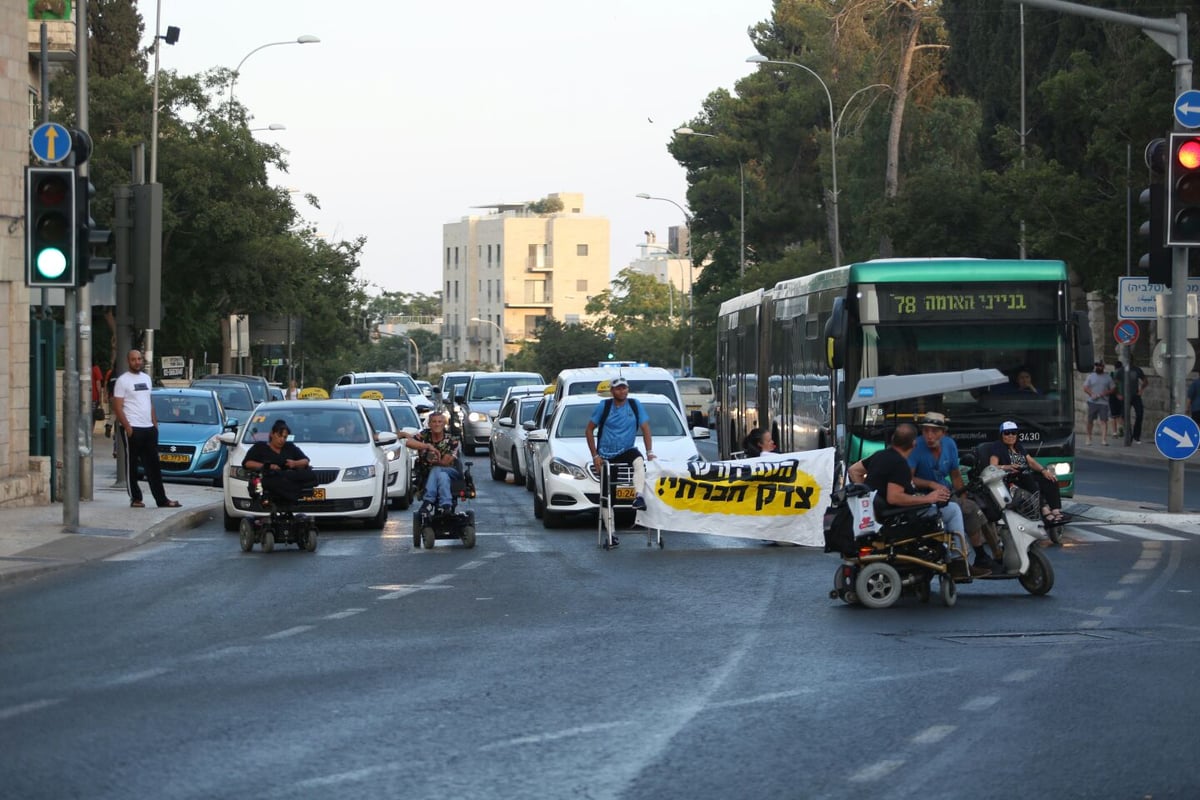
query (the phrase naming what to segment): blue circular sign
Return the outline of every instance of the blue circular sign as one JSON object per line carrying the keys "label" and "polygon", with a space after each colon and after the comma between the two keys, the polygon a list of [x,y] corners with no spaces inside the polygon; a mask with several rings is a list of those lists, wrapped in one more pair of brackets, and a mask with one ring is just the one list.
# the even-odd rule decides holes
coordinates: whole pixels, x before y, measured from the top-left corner
{"label": "blue circular sign", "polygon": [[1200,445],[1200,426],[1188,416],[1180,414],[1174,414],[1163,419],[1155,430],[1155,444],[1161,454],[1170,460],[1183,460],[1192,456]]}
{"label": "blue circular sign", "polygon": [[31,147],[34,154],[40,161],[50,164],[55,164],[65,160],[71,152],[72,146],[72,137],[70,131],[62,125],[55,123],[45,123],[35,128],[31,135]]}
{"label": "blue circular sign", "polygon": [[1190,89],[1179,94],[1174,105],[1174,115],[1180,125],[1189,129],[1200,128],[1200,90]]}

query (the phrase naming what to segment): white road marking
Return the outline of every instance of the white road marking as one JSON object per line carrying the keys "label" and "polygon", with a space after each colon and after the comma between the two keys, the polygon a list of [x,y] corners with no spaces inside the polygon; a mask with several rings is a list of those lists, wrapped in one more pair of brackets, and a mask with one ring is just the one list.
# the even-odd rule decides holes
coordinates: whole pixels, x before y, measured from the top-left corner
{"label": "white road marking", "polygon": [[1117,524],[1106,527],[1109,530],[1142,539],[1158,541],[1187,541],[1186,537],[1178,536],[1148,529],[1142,526],[1122,524]]}
{"label": "white road marking", "polygon": [[1092,616],[1106,616],[1111,615],[1112,611],[1112,607],[1096,607],[1091,611],[1086,613]]}
{"label": "white road marking", "polygon": [[424,584],[436,585],[452,579],[454,576],[451,574],[440,574],[431,577],[425,580]]}
{"label": "white road marking", "polygon": [[1037,670],[1031,669],[1019,669],[1001,678],[1003,682],[1013,683],[1026,681],[1032,678],[1037,674]]}
{"label": "white road marking", "polygon": [[397,599],[421,590],[421,587],[415,586],[410,586],[381,595],[376,599],[379,601]]}
{"label": "white road marking", "polygon": [[324,617],[324,619],[330,620],[347,618],[367,610],[363,608],[352,608],[346,610],[330,614]]}
{"label": "white road marking", "polygon": [[616,728],[635,725],[633,721],[618,721],[620,722],[600,723],[579,726],[558,731],[509,739],[481,746],[479,750],[486,751],[509,747],[536,744],[591,734]]}
{"label": "white road marking", "polygon": [[1156,558],[1143,558],[1132,565],[1131,569],[1143,571],[1153,569],[1159,564],[1160,559]]}
{"label": "white road marking", "polygon": [[1066,532],[1067,537],[1073,541],[1086,542],[1110,542],[1117,541],[1117,539],[1100,534],[1091,529],[1073,525]]}
{"label": "white road marking", "polygon": [[301,625],[271,634],[263,636],[264,639],[271,640],[281,639],[297,635],[306,632],[317,627],[313,625]]}
{"label": "white road marking", "polygon": [[934,725],[915,735],[910,741],[914,744],[933,744],[940,741],[958,728],[954,725]]}
{"label": "white road marking", "polygon": [[1086,620],[1079,623],[1077,627],[1084,628],[1094,628],[1098,627],[1102,624],[1102,620]]}
{"label": "white road marking", "polygon": [[104,681],[100,685],[107,686],[116,686],[127,685],[159,676],[168,673],[170,670],[166,668],[153,668],[145,670],[119,675]]}
{"label": "white road marking", "polygon": [[1000,698],[996,696],[980,696],[969,700],[960,706],[960,710],[967,711],[982,711],[990,708],[1000,701]]}
{"label": "white road marking", "polygon": [[0,720],[8,719],[22,714],[31,712],[56,705],[63,702],[65,698],[56,698],[35,701],[5,708],[0,710]]}
{"label": "white road marking", "polygon": [[1120,584],[1130,584],[1142,582],[1147,576],[1143,573],[1129,573],[1121,577],[1118,582]]}
{"label": "white road marking", "polygon": [[1114,590],[1107,593],[1106,592],[1105,599],[1111,601],[1123,600],[1128,594],[1128,590]]}
{"label": "white road marking", "polygon": [[861,783],[874,781],[884,777],[894,771],[905,763],[903,760],[884,760],[868,766],[857,772],[849,777],[850,782]]}
{"label": "white road marking", "polygon": [[474,561],[468,562],[458,567],[457,569],[464,570],[474,569],[484,565],[488,562],[481,560]]}

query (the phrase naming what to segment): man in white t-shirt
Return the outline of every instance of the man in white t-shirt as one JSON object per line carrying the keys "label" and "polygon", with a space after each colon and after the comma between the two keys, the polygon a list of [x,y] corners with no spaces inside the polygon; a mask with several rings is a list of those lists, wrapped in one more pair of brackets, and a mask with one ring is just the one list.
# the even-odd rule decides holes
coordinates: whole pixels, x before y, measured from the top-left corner
{"label": "man in white t-shirt", "polygon": [[137,465],[141,463],[152,494],[159,508],[178,508],[182,504],[166,497],[159,462],[157,421],[151,398],[152,384],[150,376],[143,371],[144,359],[141,352],[135,349],[129,352],[127,358],[128,370],[116,378],[113,394],[113,411],[119,426],[118,437],[126,450],[126,483],[133,508],[144,508],[143,495],[137,481]]}

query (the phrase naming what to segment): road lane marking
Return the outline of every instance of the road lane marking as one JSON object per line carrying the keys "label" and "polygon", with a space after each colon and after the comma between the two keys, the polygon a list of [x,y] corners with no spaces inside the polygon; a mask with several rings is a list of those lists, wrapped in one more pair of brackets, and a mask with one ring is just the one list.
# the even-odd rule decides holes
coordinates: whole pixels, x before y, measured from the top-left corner
{"label": "road lane marking", "polygon": [[5,708],[0,710],[0,720],[8,719],[23,714],[28,713],[53,706],[58,704],[64,702],[65,698],[54,698],[35,701]]}
{"label": "road lane marking", "polygon": [[1143,573],[1129,573],[1121,577],[1118,582],[1120,584],[1133,584],[1142,582],[1147,576]]}
{"label": "road lane marking", "polygon": [[329,614],[322,619],[333,620],[347,618],[367,610],[363,608],[351,608],[346,610]]}
{"label": "road lane marking", "polygon": [[118,686],[130,684],[156,677],[168,673],[170,670],[166,668],[150,668],[152,669],[143,670],[116,676],[101,683],[104,686]]}
{"label": "road lane marking", "polygon": [[1186,541],[1188,538],[1151,530],[1142,526],[1123,524],[1107,526],[1107,530],[1128,535],[1147,540],[1160,541]]}
{"label": "road lane marking", "polygon": [[617,722],[589,724],[547,733],[519,737],[500,741],[481,746],[479,750],[486,751],[531,744],[538,744],[586,735],[622,727],[632,726],[637,723],[630,721],[617,721]]}
{"label": "road lane marking", "polygon": [[910,741],[914,744],[933,744],[940,741],[958,728],[954,725],[934,725],[915,735]]}
{"label": "road lane marking", "polygon": [[1111,606],[1095,607],[1093,610],[1087,613],[1092,616],[1110,616],[1113,610]]}
{"label": "road lane marking", "polygon": [[474,569],[485,565],[487,562],[483,560],[477,560],[468,562],[456,568],[460,570],[465,570]]}
{"label": "road lane marking", "polygon": [[1004,682],[1013,683],[1026,681],[1032,678],[1037,674],[1037,670],[1031,669],[1018,669],[1000,679]]}
{"label": "road lane marking", "polygon": [[969,700],[960,707],[960,710],[967,711],[982,711],[990,708],[999,702],[1000,698],[996,696],[980,696]]}
{"label": "road lane marking", "polygon": [[1128,590],[1112,590],[1105,594],[1105,600],[1115,601],[1124,599],[1128,594]]}
{"label": "road lane marking", "polygon": [[423,583],[434,585],[439,584],[452,579],[454,576],[451,574],[439,574],[426,579]]}
{"label": "road lane marking", "polygon": [[849,777],[850,782],[860,783],[874,781],[884,777],[906,763],[902,760],[884,760],[866,767]]}
{"label": "road lane marking", "polygon": [[267,640],[276,640],[291,637],[306,632],[317,627],[313,625],[301,625],[263,636]]}

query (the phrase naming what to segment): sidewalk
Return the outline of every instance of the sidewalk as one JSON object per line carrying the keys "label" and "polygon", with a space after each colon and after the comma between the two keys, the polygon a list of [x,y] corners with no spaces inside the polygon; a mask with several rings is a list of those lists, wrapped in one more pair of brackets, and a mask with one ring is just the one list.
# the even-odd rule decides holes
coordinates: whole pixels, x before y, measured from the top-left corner
{"label": "sidewalk", "polygon": [[154,539],[197,526],[214,517],[220,518],[223,494],[221,489],[201,484],[166,483],[167,496],[183,505],[178,509],[161,509],[156,507],[145,480],[141,484],[147,507],[139,509],[131,508],[126,488],[114,488],[117,471],[115,458],[102,458],[104,448],[98,446],[94,469],[94,500],[79,502],[77,531],[70,532],[63,529],[63,504],[0,509],[0,585],[52,570],[106,558]]}
{"label": "sidewalk", "polygon": [[[109,458],[97,458],[94,471],[94,500],[79,502],[79,527],[74,533],[63,530],[63,504],[0,509],[0,585],[60,568],[103,559],[161,537],[204,524],[207,520],[221,518],[223,497],[221,489],[199,484],[166,483],[168,497],[182,503],[182,509],[157,509],[144,481],[142,486],[148,505],[144,509],[131,509],[125,488],[115,488],[116,460]],[[1113,523],[1189,526],[1200,525],[1200,514],[1169,514],[1164,507],[1078,495],[1064,500],[1064,509],[1079,520]],[[1082,445],[1077,453],[1086,457],[1121,462],[1165,466],[1166,460],[1151,443],[1127,447],[1113,442],[1107,447]],[[1189,461],[1188,479],[1200,481],[1200,462],[1193,466]],[[230,546],[234,548],[236,537],[230,536]]]}

